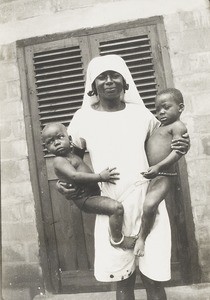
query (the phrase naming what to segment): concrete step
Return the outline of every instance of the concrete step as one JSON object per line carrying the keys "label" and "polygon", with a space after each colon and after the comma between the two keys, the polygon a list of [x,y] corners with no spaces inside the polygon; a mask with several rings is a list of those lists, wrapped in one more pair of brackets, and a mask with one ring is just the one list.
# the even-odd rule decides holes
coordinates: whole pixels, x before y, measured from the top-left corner
{"label": "concrete step", "polygon": [[[197,284],[186,286],[167,287],[166,289],[167,297],[168,300],[210,300],[210,283],[203,283],[201,284]],[[88,293],[70,294],[50,295],[52,294],[44,295],[38,295],[33,299],[36,300],[99,300],[97,299],[104,300],[115,300],[115,292],[102,292],[98,293]],[[146,300],[146,295],[145,290],[136,290],[135,292],[136,300]]]}

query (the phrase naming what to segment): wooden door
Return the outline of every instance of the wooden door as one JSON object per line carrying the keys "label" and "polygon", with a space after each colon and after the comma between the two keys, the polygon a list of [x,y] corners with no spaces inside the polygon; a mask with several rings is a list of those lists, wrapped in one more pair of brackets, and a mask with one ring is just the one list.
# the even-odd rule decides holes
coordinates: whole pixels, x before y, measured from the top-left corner
{"label": "wooden door", "polygon": [[[63,292],[66,286],[71,289],[71,292],[76,292],[76,287],[82,291],[88,286],[96,284],[93,275],[93,233],[95,216],[83,214],[71,201],[66,201],[62,195],[57,191],[56,186],[57,179],[52,166],[53,156],[47,154],[42,143],[41,136],[41,130],[46,124],[54,122],[61,122],[67,126],[76,110],[81,107],[84,90],[84,76],[88,61],[90,60],[86,38],[71,38],[69,39],[31,46],[25,47],[25,55],[28,77],[28,86],[30,98],[29,104],[31,109],[33,132],[33,137],[38,173],[38,179],[41,196],[41,203],[43,215],[43,219],[48,247],[49,260],[52,265],[50,269],[54,290],[59,290],[61,286]],[[80,288],[78,285],[80,281]]]}
{"label": "wooden door", "polygon": [[[93,240],[95,216],[81,213],[71,201],[66,201],[62,195],[56,190],[56,178],[52,166],[53,157],[47,154],[42,144],[40,132],[44,125],[53,122],[61,122],[67,126],[76,110],[81,106],[84,91],[85,71],[91,57],[113,53],[121,55],[127,63],[139,91],[147,107],[154,113],[154,101],[157,91],[166,87],[165,64],[160,46],[161,42],[160,31],[155,24],[140,26],[133,26],[129,23],[112,30],[102,28],[103,33],[85,34],[73,34],[60,40],[31,45],[24,48],[25,60],[25,65],[27,69],[27,77],[28,97],[27,108],[30,114],[32,129],[32,140],[34,147],[34,158],[36,162],[37,184],[34,189],[39,190],[37,194],[41,205],[42,217],[38,222],[42,222],[45,235],[46,250],[48,255],[50,277],[56,291],[72,293],[79,292],[113,289],[113,284],[101,284],[94,279],[93,272],[94,251]],[[189,267],[184,262],[182,250],[185,246],[180,236],[179,226],[185,226],[185,219],[181,209],[183,200],[177,192],[181,190],[178,181],[167,200],[172,228],[173,245],[172,258],[172,281],[184,283],[183,273],[180,262],[184,265],[185,269]],[[87,154],[85,158],[90,164]],[[139,279],[137,286],[141,285]],[[34,170],[30,170],[33,175]]]}

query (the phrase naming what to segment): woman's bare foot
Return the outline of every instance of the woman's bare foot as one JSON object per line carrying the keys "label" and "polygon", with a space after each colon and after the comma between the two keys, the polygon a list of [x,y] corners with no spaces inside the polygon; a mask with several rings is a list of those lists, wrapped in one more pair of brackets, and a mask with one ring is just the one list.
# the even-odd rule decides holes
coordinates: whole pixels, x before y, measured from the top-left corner
{"label": "woman's bare foot", "polygon": [[123,235],[121,240],[118,242],[114,242],[112,238],[110,238],[110,242],[113,247],[117,247],[123,249],[133,249],[135,245],[136,239],[137,241],[137,236],[125,236]]}
{"label": "woman's bare foot", "polygon": [[144,256],[145,241],[141,238],[138,238],[136,241],[134,249],[134,255],[142,257],[143,256]]}

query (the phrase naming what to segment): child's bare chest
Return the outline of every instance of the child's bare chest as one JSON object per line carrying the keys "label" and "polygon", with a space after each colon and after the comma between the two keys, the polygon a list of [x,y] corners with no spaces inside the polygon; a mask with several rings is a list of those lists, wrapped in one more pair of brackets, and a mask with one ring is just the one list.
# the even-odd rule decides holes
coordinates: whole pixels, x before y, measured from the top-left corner
{"label": "child's bare chest", "polygon": [[146,151],[147,155],[150,165],[156,164],[157,163],[167,156],[171,151],[171,147],[172,135],[170,128],[171,127],[165,126],[164,127],[160,127],[156,129],[154,133],[150,136],[146,143]]}
{"label": "child's bare chest", "polygon": [[149,140],[152,141],[162,140],[166,141],[170,141],[172,140],[172,136],[171,127],[169,126],[163,126],[158,128],[154,131],[154,133],[150,136]]}
{"label": "child's bare chest", "polygon": [[84,172],[89,173],[93,172],[91,170],[84,162],[80,157],[75,156],[73,157],[68,158],[68,160],[73,167],[74,167],[77,172]]}

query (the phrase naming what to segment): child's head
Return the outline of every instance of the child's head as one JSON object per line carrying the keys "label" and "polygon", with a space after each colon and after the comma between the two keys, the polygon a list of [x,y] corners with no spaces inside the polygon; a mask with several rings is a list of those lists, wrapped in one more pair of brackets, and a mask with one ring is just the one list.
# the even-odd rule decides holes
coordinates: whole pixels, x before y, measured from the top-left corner
{"label": "child's head", "polygon": [[70,142],[67,131],[64,125],[60,123],[53,123],[45,126],[42,132],[42,138],[49,153],[53,154],[57,156],[66,156],[71,150],[70,146]]}
{"label": "child's head", "polygon": [[172,123],[179,119],[180,116],[184,108],[183,97],[181,93],[178,89],[172,88],[168,88],[158,93],[155,102],[156,111],[157,117],[161,122],[163,125],[167,125]]}

